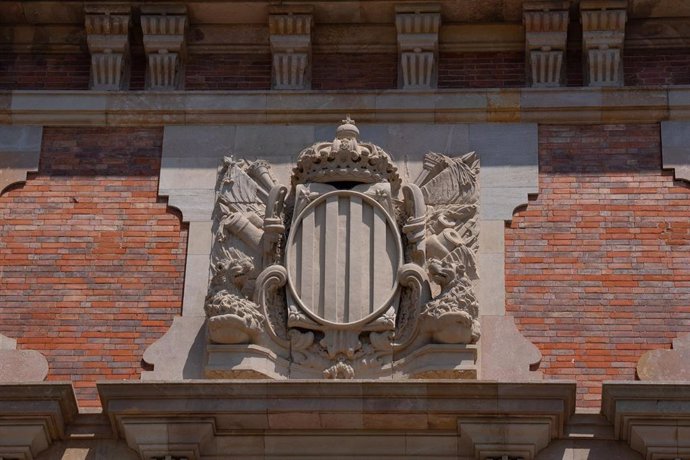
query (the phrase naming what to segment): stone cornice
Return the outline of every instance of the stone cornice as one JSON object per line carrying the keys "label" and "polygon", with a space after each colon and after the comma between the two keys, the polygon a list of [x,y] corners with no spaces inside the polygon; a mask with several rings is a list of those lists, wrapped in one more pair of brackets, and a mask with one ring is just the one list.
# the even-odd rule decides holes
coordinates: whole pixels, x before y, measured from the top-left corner
{"label": "stone cornice", "polygon": [[[84,24],[85,9],[102,6],[113,1],[36,1],[17,0],[0,2],[0,52],[37,53],[81,53],[86,47]],[[297,2],[313,9],[313,53],[396,52],[395,8],[412,4],[415,0],[370,0],[366,2],[324,0]],[[188,50],[191,54],[214,53],[269,53],[268,19],[271,3],[267,1],[207,0],[186,0],[175,3],[187,7],[189,18]],[[507,0],[500,2],[471,2],[461,7],[453,0],[438,0],[441,22],[437,48],[442,52],[523,51],[525,34],[522,25],[522,0]],[[688,48],[690,41],[690,6],[671,0],[657,0],[651,7],[648,0],[628,0],[625,48]],[[136,1],[118,2],[131,7],[134,29],[140,30],[140,16],[150,2]],[[577,20],[577,0],[555,2],[571,9],[571,23]]]}
{"label": "stone cornice", "polygon": [[46,382],[37,383],[0,384],[0,457],[11,458],[34,458],[43,450],[47,448],[54,442],[61,439],[65,439],[67,425],[72,422],[77,415],[77,405],[71,384],[67,383]]}
{"label": "stone cornice", "polygon": [[578,124],[599,123],[645,123],[690,119],[690,86],[640,88],[531,88],[472,90],[330,92],[295,91],[216,92],[212,91],[164,92],[30,91],[14,91],[0,92],[0,124],[45,125],[150,126],[185,124],[254,124],[258,123],[303,124],[322,123],[330,118],[337,119],[348,113],[359,121],[371,123],[380,122],[454,123],[493,122],[570,123]]}
{"label": "stone cornice", "polygon": [[604,382],[602,390],[602,413],[614,426],[615,439],[625,441],[648,460],[660,460],[668,458],[685,458],[690,452],[690,382],[664,382],[658,383],[636,382]]}
{"label": "stone cornice", "polygon": [[[336,381],[318,380],[282,381],[228,380],[214,381],[99,383],[98,388],[104,409],[120,437],[145,458],[155,455],[177,455],[197,459],[216,454],[215,447],[242,441],[245,450],[236,454],[249,456],[272,454],[271,446],[276,439],[288,436],[295,441],[290,449],[294,456],[306,455],[313,448],[324,450],[323,440],[334,436],[340,444],[326,449],[332,453],[347,451],[368,457],[384,451],[399,456],[424,454],[396,442],[399,436],[405,436],[412,445],[416,435],[433,436],[437,441],[435,449],[451,446],[454,454],[477,455],[481,458],[508,455],[530,460],[552,440],[564,436],[564,427],[574,410],[575,384],[570,382],[534,383],[505,383],[474,381]],[[359,440],[364,433],[375,442],[362,445]],[[174,433],[185,433],[184,439]]]}

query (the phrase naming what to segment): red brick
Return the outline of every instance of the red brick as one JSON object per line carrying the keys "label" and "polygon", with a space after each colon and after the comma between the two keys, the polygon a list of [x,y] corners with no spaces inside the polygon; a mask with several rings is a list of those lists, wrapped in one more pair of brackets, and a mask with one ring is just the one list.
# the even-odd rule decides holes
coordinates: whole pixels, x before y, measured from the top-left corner
{"label": "red brick", "polygon": [[[646,350],[670,347],[672,339],[680,334],[690,332],[690,284],[679,281],[688,277],[690,262],[690,189],[661,169],[659,125],[639,125],[564,126],[544,125],[539,127],[540,194],[522,211],[517,213],[506,233],[506,310],[515,317],[520,330],[541,349],[543,357],[540,368],[547,378],[575,379],[578,383],[578,405],[586,407],[599,407],[602,380],[635,380],[635,364]],[[554,184],[568,184],[567,188],[556,188]],[[545,242],[536,246],[530,241]]]}
{"label": "red brick", "polygon": [[[166,331],[175,315],[180,314],[187,239],[187,231],[176,214],[157,198],[162,138],[162,129],[115,128],[45,128],[39,171],[31,175],[23,186],[14,187],[0,197],[0,333],[17,339],[19,348],[39,350],[46,355],[50,365],[49,380],[72,379],[81,406],[99,406],[94,381],[139,377],[144,350]],[[138,233],[132,210],[145,211],[144,231]],[[110,215],[107,206],[116,206],[122,212]],[[135,196],[130,187],[138,187],[142,193]]]}

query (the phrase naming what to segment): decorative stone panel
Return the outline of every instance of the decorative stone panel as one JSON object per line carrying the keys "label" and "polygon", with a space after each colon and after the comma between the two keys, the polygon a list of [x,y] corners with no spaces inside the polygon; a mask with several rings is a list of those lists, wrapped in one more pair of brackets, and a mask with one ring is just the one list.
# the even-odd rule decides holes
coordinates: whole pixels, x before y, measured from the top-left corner
{"label": "decorative stone panel", "polygon": [[167,90],[182,89],[184,82],[185,34],[188,23],[185,5],[143,5],[142,10],[141,22],[144,46],[147,57],[146,88],[154,90]]}
{"label": "decorative stone panel", "polygon": [[437,75],[438,37],[441,22],[440,5],[433,4],[403,5],[396,7],[396,22],[399,58],[399,86],[403,89],[424,89],[436,87]]}
{"label": "decorative stone panel", "polygon": [[621,86],[623,82],[623,70],[622,57],[625,34],[625,26],[627,18],[627,0],[591,0],[581,2],[580,7],[583,36],[583,48],[585,68],[585,80],[589,86]]}
{"label": "decorative stone panel", "polygon": [[557,2],[536,1],[523,4],[523,21],[526,32],[527,73],[532,87],[553,87],[562,86],[564,79],[564,60],[566,47],[569,18],[569,2]]}
{"label": "decorative stone panel", "polygon": [[91,67],[90,88],[96,90],[117,90],[124,89],[128,86],[129,78],[129,29],[131,21],[130,6],[121,4],[104,4],[102,5],[86,5],[85,10],[85,24],[88,47],[91,54]]}
{"label": "decorative stone panel", "polygon": [[269,23],[270,43],[272,55],[272,88],[277,89],[308,89],[311,84],[311,39],[312,21],[311,8],[282,8],[276,7],[269,15]]}

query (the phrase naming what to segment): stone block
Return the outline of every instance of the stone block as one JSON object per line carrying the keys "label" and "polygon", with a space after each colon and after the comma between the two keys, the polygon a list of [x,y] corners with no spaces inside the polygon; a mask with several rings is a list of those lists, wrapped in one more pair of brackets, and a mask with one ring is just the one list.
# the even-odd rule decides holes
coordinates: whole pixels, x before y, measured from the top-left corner
{"label": "stone block", "polygon": [[664,168],[674,169],[675,177],[682,180],[690,181],[690,122],[686,121],[664,121],[661,124],[662,163]]}
{"label": "stone block", "polygon": [[154,366],[152,371],[142,371],[141,380],[163,380],[174,381],[203,378],[203,360],[206,340],[205,329],[205,316],[197,316],[189,315],[182,317],[175,317],[172,325],[165,335],[159,339],[146,349],[143,359],[146,363]]}
{"label": "stone block", "polygon": [[[528,340],[518,331],[513,317],[500,315],[481,315],[482,330],[480,379],[506,381],[528,381],[541,380],[543,376],[541,371],[530,370],[541,361],[541,354],[536,346]],[[510,350],[509,354],[506,350]]]}
{"label": "stone block", "polygon": [[0,194],[9,186],[14,183],[25,181],[27,172],[37,170],[38,166],[41,147],[42,133],[42,128],[38,126],[0,125]]}
{"label": "stone block", "polygon": [[203,308],[205,298],[207,293],[209,278],[210,256],[205,254],[196,255],[188,254],[187,259],[185,278],[185,284],[183,304],[183,316],[205,316]]}

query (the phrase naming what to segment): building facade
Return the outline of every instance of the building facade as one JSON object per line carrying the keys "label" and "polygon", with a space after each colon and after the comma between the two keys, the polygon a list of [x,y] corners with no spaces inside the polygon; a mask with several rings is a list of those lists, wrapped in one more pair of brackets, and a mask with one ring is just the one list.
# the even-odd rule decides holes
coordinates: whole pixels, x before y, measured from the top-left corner
{"label": "building facade", "polygon": [[690,3],[678,0],[328,1],[11,1],[0,2],[0,459],[438,458],[535,460],[690,459],[690,15]]}

